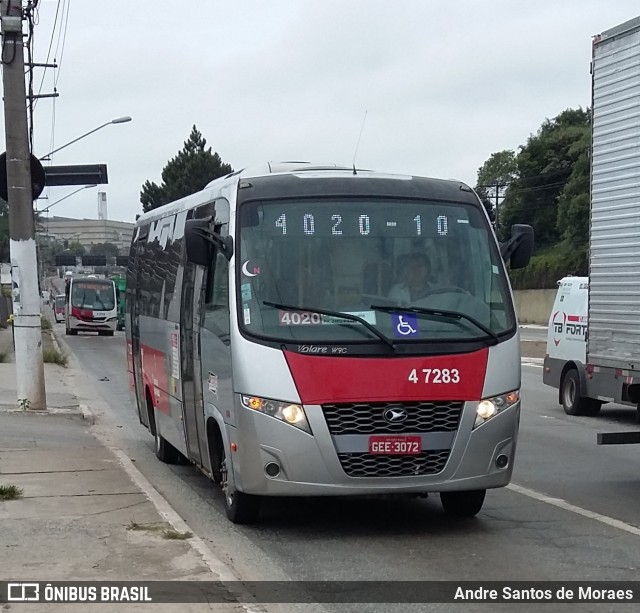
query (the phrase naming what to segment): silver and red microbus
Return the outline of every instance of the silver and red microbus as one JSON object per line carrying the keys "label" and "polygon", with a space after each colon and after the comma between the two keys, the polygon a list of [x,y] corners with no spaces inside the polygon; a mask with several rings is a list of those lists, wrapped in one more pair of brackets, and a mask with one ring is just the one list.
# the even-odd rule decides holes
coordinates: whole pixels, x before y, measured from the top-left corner
{"label": "silver and red microbus", "polygon": [[481,509],[487,489],[506,486],[512,474],[520,411],[520,349],[517,323],[504,260],[515,268],[527,265],[534,237],[529,226],[514,226],[512,238],[499,246],[483,206],[471,188],[460,182],[291,163],[238,172],[211,182],[203,191],[146,213],[137,220],[127,271],[126,327],[129,373],[141,422],[154,434],[157,457],[169,463],[184,456],[223,487],[227,516],[236,523],[254,521],[264,496],[419,495],[438,491],[446,512],[472,516]]}
{"label": "silver and red microbus", "polygon": [[113,336],[117,326],[117,292],[113,280],[92,276],[85,277],[75,277],[70,280],[69,295],[65,318],[67,335],[75,335],[79,332],[96,332],[101,336]]}

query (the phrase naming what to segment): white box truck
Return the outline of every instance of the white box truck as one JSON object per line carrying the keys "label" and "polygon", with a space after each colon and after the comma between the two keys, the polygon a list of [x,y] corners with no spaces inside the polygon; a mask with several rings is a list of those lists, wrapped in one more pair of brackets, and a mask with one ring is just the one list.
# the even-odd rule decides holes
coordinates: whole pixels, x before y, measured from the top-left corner
{"label": "white box truck", "polygon": [[[594,37],[592,50],[592,122],[589,278],[568,277],[560,281],[558,293],[550,318],[547,355],[544,362],[543,382],[559,389],[559,401],[569,415],[595,415],[606,401],[636,406],[636,421],[640,420],[640,16]],[[640,432],[598,434],[598,444],[640,443]]]}

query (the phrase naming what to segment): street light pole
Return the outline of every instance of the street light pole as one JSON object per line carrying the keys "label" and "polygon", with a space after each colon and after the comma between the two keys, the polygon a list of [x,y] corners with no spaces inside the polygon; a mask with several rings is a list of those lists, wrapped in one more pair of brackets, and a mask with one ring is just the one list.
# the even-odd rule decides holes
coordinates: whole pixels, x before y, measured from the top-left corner
{"label": "street light pole", "polygon": [[99,126],[63,145],[51,151],[45,155],[38,159],[42,160],[48,160],[51,155],[86,137],[101,129],[110,125],[129,122],[133,119],[129,116],[125,116],[123,117],[116,118]]}
{"label": "street light pole", "polygon": [[36,210],[36,213],[41,213],[48,212],[48,210],[57,204],[63,201],[81,191],[85,189],[90,188],[97,187],[96,183],[91,185],[87,185],[83,186],[67,195],[41,210]]}
{"label": "street light pole", "polygon": [[24,65],[22,0],[12,2],[3,1],[1,6],[2,60],[6,146],[6,165],[8,194],[11,268],[14,317],[13,321],[16,371],[17,399],[20,406],[25,409],[46,410],[46,397],[42,345],[40,301],[31,179],[31,160],[29,148]]}

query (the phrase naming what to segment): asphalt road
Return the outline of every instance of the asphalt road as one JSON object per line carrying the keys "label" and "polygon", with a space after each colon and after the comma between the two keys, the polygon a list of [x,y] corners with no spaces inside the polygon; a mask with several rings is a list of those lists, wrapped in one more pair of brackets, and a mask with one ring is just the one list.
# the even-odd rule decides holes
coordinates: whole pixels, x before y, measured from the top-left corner
{"label": "asphalt road", "polygon": [[[125,451],[143,473],[194,530],[243,577],[253,580],[469,580],[478,581],[555,580],[559,581],[638,580],[640,552],[640,446],[597,447],[596,432],[635,428],[632,409],[605,406],[599,418],[567,417],[557,403],[557,391],[542,386],[540,367],[523,366],[523,413],[513,482],[509,488],[490,491],[480,514],[475,519],[456,521],[444,515],[437,496],[424,500],[275,499],[267,501],[260,526],[239,528],[226,520],[220,491],[189,465],[166,466],[155,459],[152,437],[138,422],[129,392],[123,332],[112,338],[83,335],[65,338],[83,370],[84,386],[95,394],[103,410],[97,427],[102,436]],[[415,606],[380,604],[348,609],[361,611],[454,610],[453,605],[423,605]],[[580,604],[579,611],[633,610],[631,605]],[[463,611],[488,610],[485,605],[465,605]],[[540,611],[539,605],[519,605],[518,610]],[[565,605],[546,604],[545,611],[564,610]]]}

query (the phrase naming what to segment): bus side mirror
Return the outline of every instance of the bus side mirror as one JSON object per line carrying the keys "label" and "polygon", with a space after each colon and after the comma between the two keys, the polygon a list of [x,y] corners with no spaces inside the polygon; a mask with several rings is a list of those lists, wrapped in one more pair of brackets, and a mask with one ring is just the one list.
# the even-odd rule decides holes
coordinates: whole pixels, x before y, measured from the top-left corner
{"label": "bus side mirror", "polygon": [[504,261],[510,260],[512,270],[526,267],[530,260],[533,251],[534,239],[534,230],[530,225],[516,224],[511,227],[511,238],[500,246],[500,251]]}
{"label": "bus side mirror", "polygon": [[[193,219],[187,221],[185,225],[185,236],[187,255],[188,260],[193,263],[199,265],[207,266],[211,263],[212,257],[211,245],[215,246],[224,256],[229,262],[233,253],[233,239],[229,236],[222,236],[217,232],[210,229],[210,219]],[[217,229],[222,226],[216,226]]]}
{"label": "bus side mirror", "polygon": [[205,232],[209,229],[209,219],[192,219],[185,222],[185,240],[187,260],[197,265],[208,266],[211,261],[211,244],[206,238]]}

